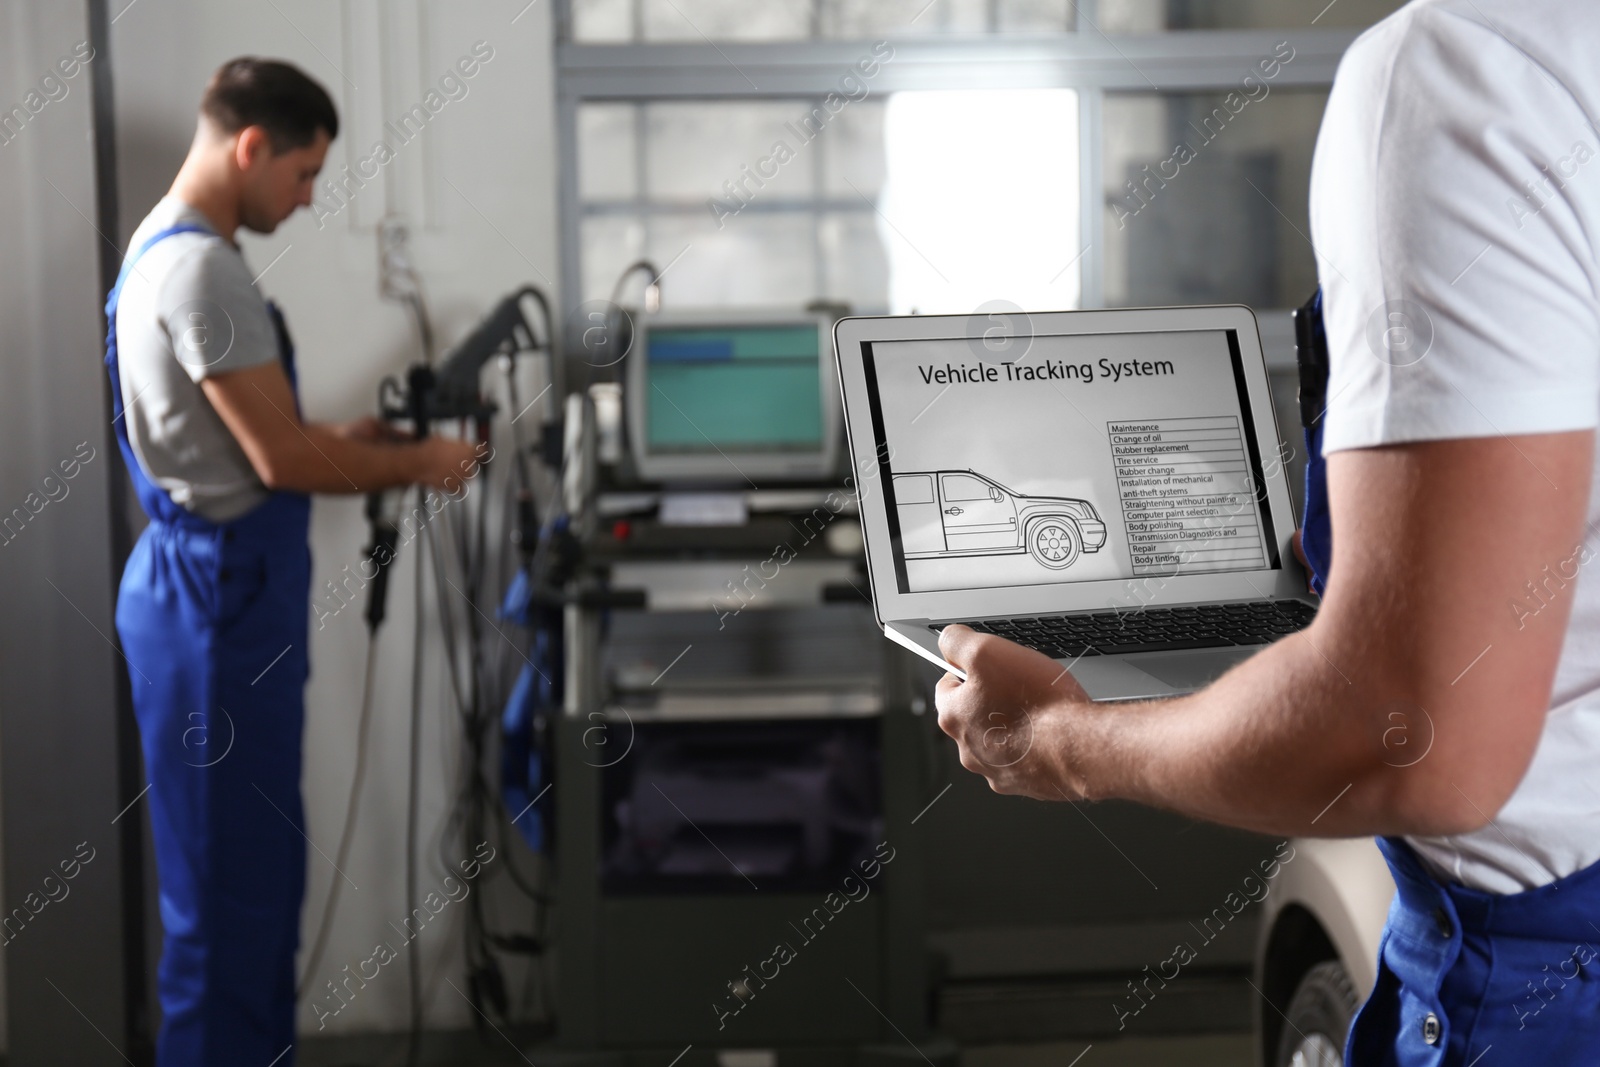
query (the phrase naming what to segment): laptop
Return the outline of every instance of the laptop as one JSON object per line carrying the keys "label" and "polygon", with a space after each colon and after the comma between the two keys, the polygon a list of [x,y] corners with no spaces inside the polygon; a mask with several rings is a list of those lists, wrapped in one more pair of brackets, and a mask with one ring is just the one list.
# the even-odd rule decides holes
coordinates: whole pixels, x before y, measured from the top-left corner
{"label": "laptop", "polygon": [[1192,692],[1274,640],[1308,625],[1316,608],[1290,544],[1296,524],[1255,316],[1243,305],[1003,314],[849,317],[835,324],[836,354],[876,618],[887,637],[963,678],[938,652],[939,629],[956,622],[1036,648],[1066,666],[1094,701],[1145,699]]}

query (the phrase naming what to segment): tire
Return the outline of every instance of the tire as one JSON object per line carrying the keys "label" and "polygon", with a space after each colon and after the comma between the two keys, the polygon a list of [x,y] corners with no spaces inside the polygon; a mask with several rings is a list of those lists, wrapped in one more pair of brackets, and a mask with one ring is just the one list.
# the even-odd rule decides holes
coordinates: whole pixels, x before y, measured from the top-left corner
{"label": "tire", "polygon": [[1027,526],[1026,543],[1028,552],[1036,562],[1045,567],[1058,570],[1068,567],[1079,557],[1082,545],[1081,536],[1075,522],[1068,518],[1057,516],[1046,516],[1034,520]]}
{"label": "tire", "polygon": [[1305,973],[1297,986],[1289,1004],[1274,1063],[1276,1067],[1343,1067],[1343,1055],[1346,1038],[1360,1002],[1342,964],[1335,960],[1320,962]]}

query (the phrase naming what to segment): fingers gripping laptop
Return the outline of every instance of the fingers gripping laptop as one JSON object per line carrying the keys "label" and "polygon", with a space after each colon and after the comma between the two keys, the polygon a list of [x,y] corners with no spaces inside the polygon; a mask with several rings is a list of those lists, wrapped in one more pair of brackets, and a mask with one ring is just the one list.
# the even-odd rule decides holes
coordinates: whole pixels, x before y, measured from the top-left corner
{"label": "fingers gripping laptop", "polygon": [[959,622],[1031,646],[1063,663],[1094,700],[1137,699],[1191,692],[1274,639],[1307,625],[1315,610],[1289,546],[1295,525],[1255,317],[1247,307],[1225,306],[1042,313],[1015,317],[1002,343],[993,342],[990,316],[856,317],[838,321],[835,342],[877,620],[890,638],[960,675],[938,655],[938,630]]}

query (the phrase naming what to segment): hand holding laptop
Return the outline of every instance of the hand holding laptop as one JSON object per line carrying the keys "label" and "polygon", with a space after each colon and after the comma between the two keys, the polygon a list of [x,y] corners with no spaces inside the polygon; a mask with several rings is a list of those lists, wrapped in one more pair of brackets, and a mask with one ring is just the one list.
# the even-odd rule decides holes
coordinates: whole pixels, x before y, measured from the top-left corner
{"label": "hand holding laptop", "polygon": [[1088,711],[1091,699],[1068,670],[1049,656],[996,636],[979,633],[961,624],[944,628],[938,646],[945,659],[966,671],[965,682],[948,673],[938,684],[936,698],[939,727],[957,742],[962,766],[987,778],[994,792],[1046,800],[1084,799],[1087,783],[1081,781],[1070,764],[1071,740],[1065,735],[1074,712]]}

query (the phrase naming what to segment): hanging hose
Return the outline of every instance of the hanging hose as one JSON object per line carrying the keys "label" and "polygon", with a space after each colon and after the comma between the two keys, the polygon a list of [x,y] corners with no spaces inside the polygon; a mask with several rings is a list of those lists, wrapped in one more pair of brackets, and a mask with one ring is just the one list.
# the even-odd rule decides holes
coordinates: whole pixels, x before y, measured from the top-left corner
{"label": "hanging hose", "polygon": [[[369,629],[362,702],[358,720],[356,760],[348,796],[346,814],[334,865],[337,875],[347,863],[358,813],[360,793],[367,763],[367,740],[370,727],[376,656],[376,630]],[[332,879],[316,934],[296,991],[296,1001],[303,1000],[310,988],[309,984],[321,961],[338,904],[343,880],[342,876]]]}
{"label": "hanging hose", "polygon": [[[423,643],[424,557],[418,552],[415,570],[415,607],[409,740],[405,873],[407,921],[415,914],[417,898],[416,862],[418,829],[421,696]],[[407,1058],[408,1067],[415,1067],[419,1061],[423,1020],[420,951],[414,948],[407,954],[410,1012],[410,1027]]]}

